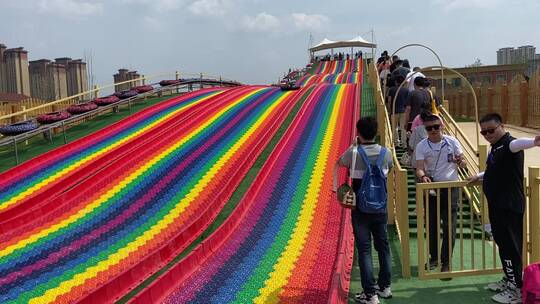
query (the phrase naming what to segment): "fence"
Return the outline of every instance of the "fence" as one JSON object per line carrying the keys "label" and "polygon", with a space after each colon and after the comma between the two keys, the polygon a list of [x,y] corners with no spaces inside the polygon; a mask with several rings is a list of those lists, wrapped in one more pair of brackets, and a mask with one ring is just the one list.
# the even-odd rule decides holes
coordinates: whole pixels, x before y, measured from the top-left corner
{"label": "fence", "polygon": [[[410,277],[410,251],[416,249],[418,253],[418,274],[420,278],[440,278],[488,274],[501,272],[501,266],[498,257],[498,248],[492,240],[487,224],[489,224],[487,202],[480,186],[468,184],[464,179],[469,176],[485,170],[488,148],[484,145],[474,145],[454,120],[453,116],[463,116],[475,119],[472,92],[461,90],[451,90],[447,95],[451,101],[444,101],[441,109],[441,116],[448,134],[457,138],[462,145],[465,157],[470,167],[466,170],[460,170],[461,181],[446,183],[417,184],[415,213],[417,222],[417,248],[411,248],[410,233],[413,223],[409,221],[407,201],[408,194],[406,170],[401,167],[397,159],[393,141],[392,127],[383,100],[381,89],[374,64],[369,64],[367,68],[367,79],[376,89],[375,95],[379,125],[378,132],[381,144],[390,148],[393,153],[395,166],[388,175],[388,198],[389,224],[395,224],[400,242],[402,270],[403,277]],[[508,85],[500,84],[493,88],[476,87],[476,92],[479,102],[479,115],[492,111],[498,111],[508,118],[509,123],[533,126],[540,125],[540,106],[539,97],[540,77],[538,73],[527,82],[517,77]],[[449,272],[433,271],[423,266],[429,263],[429,234],[436,235],[436,248],[442,244],[442,237],[429,228],[430,221],[440,223],[442,202],[444,195],[452,195],[450,189],[454,187],[459,202],[455,220],[457,241],[454,250],[448,255],[453,257],[449,262]],[[524,219],[523,266],[540,261],[540,168],[530,167],[527,188],[527,209]],[[429,216],[430,200],[429,190],[435,191],[431,206],[436,208],[437,219]],[[438,264],[441,265],[441,257],[437,256]],[[510,100],[519,100],[514,105]],[[451,219],[447,224],[452,225]]]}
{"label": "fence", "polygon": [[[500,82],[495,85],[475,85],[475,91],[479,104],[479,117],[490,112],[496,112],[501,113],[507,123],[525,127],[540,128],[540,68],[528,81],[520,75],[516,76],[508,83]],[[474,119],[474,109],[472,96],[472,92],[462,87],[455,88],[446,88],[445,97],[449,100],[450,112],[454,117],[463,117]]]}
{"label": "fence", "polygon": [[407,278],[411,276],[410,263],[409,232],[407,177],[407,171],[402,168],[397,158],[396,150],[394,146],[393,133],[388,114],[383,100],[381,88],[374,61],[367,65],[366,74],[366,79],[375,89],[374,97],[377,108],[377,117],[379,128],[378,132],[381,144],[389,149],[392,153],[394,166],[388,174],[388,180],[387,184],[388,194],[388,224],[395,224],[400,242],[401,252],[402,277]]}
{"label": "fence", "polygon": [[[69,106],[78,102],[76,99],[62,100],[61,102],[50,105],[47,104],[50,102],[39,99],[33,98],[29,98],[19,102],[0,105],[0,116],[4,116],[23,111],[27,109],[38,107],[40,107],[31,113],[31,115],[34,116],[51,112],[66,110]],[[8,120],[4,120],[4,122],[9,122],[14,123],[18,121],[25,120],[24,115],[19,116],[13,116]],[[43,107],[39,106],[46,105]]]}
{"label": "fence", "polygon": [[[137,83],[148,83],[150,79],[159,79],[162,77],[168,77],[177,79],[180,79],[180,72],[173,72],[171,73],[167,73],[143,77],[107,85],[100,87],[96,86],[91,90],[50,102],[42,102],[38,104],[33,103],[35,99],[27,106],[22,104],[16,107],[14,112],[14,107],[4,107],[0,108],[0,112],[4,112],[6,113],[0,116],[0,125],[22,120],[28,118],[34,117],[40,114],[64,109],[75,103],[79,103],[83,100],[88,100],[99,97],[100,93],[107,89],[115,88],[126,84]],[[213,79],[217,82],[224,84],[237,82],[217,76],[208,75],[203,73],[193,74],[183,73],[181,77],[192,77],[191,79],[199,81],[201,86],[203,85],[204,77]]]}

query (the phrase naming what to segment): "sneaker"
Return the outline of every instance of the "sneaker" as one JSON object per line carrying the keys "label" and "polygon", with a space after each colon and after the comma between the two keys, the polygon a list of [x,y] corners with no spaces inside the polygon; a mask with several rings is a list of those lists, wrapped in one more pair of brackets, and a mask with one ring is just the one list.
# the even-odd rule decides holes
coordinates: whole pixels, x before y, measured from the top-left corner
{"label": "sneaker", "polygon": [[431,261],[430,259],[429,263],[426,263],[425,268],[427,270],[433,270],[437,269],[438,265],[438,261],[437,260]]}
{"label": "sneaker", "polygon": [[368,304],[380,304],[377,294],[369,295],[363,292],[355,295],[355,301],[359,303]]}
{"label": "sneaker", "polygon": [[380,288],[380,287],[376,290],[377,296],[384,299],[388,299],[392,298],[392,294],[390,286],[389,286],[385,288]]}
{"label": "sneaker", "polygon": [[[442,265],[441,270],[441,272],[450,272],[449,266],[447,265]],[[444,281],[449,281],[453,279],[450,277],[446,278],[442,278],[439,280]]]}
{"label": "sneaker", "polygon": [[516,287],[512,283],[508,283],[507,288],[500,293],[497,294],[492,297],[492,300],[498,303],[505,304],[515,304],[522,303],[522,300],[521,293],[520,289]]}
{"label": "sneaker", "polygon": [[486,287],[487,289],[492,291],[495,292],[500,292],[504,291],[507,287],[508,285],[508,281],[506,277],[503,277],[502,279],[496,282],[489,283]]}

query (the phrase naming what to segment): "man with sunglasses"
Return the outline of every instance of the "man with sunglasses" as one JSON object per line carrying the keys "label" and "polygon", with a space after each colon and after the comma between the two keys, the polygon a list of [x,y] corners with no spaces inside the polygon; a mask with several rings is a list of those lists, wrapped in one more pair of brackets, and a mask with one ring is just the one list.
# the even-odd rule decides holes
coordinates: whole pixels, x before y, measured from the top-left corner
{"label": "man with sunglasses", "polygon": [[[415,150],[416,160],[416,174],[419,182],[426,183],[434,182],[455,181],[459,179],[458,174],[458,167],[466,168],[466,163],[463,158],[463,152],[460,144],[454,137],[443,135],[443,124],[439,117],[433,114],[429,114],[423,119],[423,123],[428,135],[428,137],[419,142]],[[436,193],[431,192],[429,198],[429,222],[428,227],[430,232],[428,243],[430,259],[427,268],[432,270],[438,267],[439,254],[438,237],[441,223],[436,221],[438,214],[443,226],[442,245],[440,253],[441,267],[441,272],[446,272],[450,270],[450,264],[451,254],[448,253],[452,251],[455,243],[457,211],[459,193],[457,188],[451,188],[450,195],[451,202],[448,201],[448,188],[444,188],[440,190],[440,205],[437,209],[437,199]],[[450,226],[449,228],[448,208],[451,208],[451,213]],[[449,243],[449,235],[451,232],[451,246]],[[439,214],[436,212],[439,208]]]}
{"label": "man with sunglasses", "polygon": [[498,113],[492,113],[484,116],[480,121],[481,130],[480,132],[491,145],[491,149],[487,161],[487,170],[469,178],[470,183],[482,180],[483,190],[488,202],[489,216],[493,238],[499,249],[499,254],[505,275],[503,279],[498,282],[489,284],[486,288],[499,293],[491,297],[496,303],[521,303],[522,271],[522,258],[523,218],[525,209],[524,178],[524,154],[523,150],[540,145],[540,135],[532,139],[516,139],[505,131],[502,118]]}

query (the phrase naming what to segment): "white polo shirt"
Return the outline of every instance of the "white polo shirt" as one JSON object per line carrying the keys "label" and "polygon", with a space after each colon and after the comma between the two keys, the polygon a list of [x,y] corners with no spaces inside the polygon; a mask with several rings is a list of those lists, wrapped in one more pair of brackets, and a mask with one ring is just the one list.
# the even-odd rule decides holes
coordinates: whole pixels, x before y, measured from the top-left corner
{"label": "white polo shirt", "polygon": [[458,180],[458,166],[453,160],[457,155],[461,155],[463,153],[459,142],[453,137],[444,135],[442,140],[440,142],[436,143],[431,142],[428,138],[423,139],[416,147],[415,152],[416,156],[416,160],[424,160],[424,164],[426,175],[433,177],[433,181],[437,182],[450,181],[454,181]]}

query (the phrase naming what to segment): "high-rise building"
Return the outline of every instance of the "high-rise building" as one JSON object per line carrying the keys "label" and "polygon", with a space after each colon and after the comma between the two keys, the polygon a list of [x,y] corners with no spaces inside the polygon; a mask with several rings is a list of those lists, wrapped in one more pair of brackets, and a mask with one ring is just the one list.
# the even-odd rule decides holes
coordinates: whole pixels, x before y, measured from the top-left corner
{"label": "high-rise building", "polygon": [[3,50],[3,61],[5,81],[5,91],[8,92],[26,95],[30,95],[30,86],[28,64],[28,52],[21,47],[15,48]]}
{"label": "high-rise building", "polygon": [[0,44],[0,93],[3,92],[7,92],[7,77],[6,75],[4,54],[7,47],[3,44]]}
{"label": "high-rise building", "polygon": [[33,97],[39,98],[45,100],[57,100],[68,96],[67,79],[67,75],[65,66],[51,61],[47,59],[40,59],[42,60],[31,61],[29,67],[32,88],[31,93]]}
{"label": "high-rise building", "polygon": [[498,65],[511,64],[514,48],[512,47],[504,47],[506,48],[502,48],[497,51],[497,63]]}
{"label": "high-rise building", "polygon": [[536,48],[531,45],[524,45],[526,46],[521,46],[517,48],[509,47],[502,48],[497,51],[497,64],[501,65],[502,64],[514,64],[525,63],[531,60],[534,60],[536,56]]}
{"label": "high-rise building", "polygon": [[[113,74],[114,82],[115,83],[124,82],[124,81],[136,79],[143,77],[143,76],[137,73],[137,71],[130,71],[127,69],[119,69],[117,74]],[[115,91],[118,92],[123,90],[127,90],[135,86],[141,85],[141,81],[135,81],[133,82],[119,85],[115,86]]]}
{"label": "high-rise building", "polygon": [[55,60],[56,63],[61,64],[66,68],[67,86],[67,92],[68,96],[75,95],[84,92],[88,90],[87,75],[87,71],[86,64],[80,59],[73,60],[67,57],[57,58]]}

